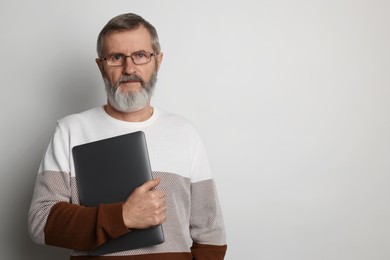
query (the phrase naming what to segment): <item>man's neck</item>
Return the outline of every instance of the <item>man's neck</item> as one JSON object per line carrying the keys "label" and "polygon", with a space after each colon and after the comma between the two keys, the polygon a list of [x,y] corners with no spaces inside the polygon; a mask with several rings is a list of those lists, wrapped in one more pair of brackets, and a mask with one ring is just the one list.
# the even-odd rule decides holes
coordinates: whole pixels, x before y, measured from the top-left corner
{"label": "man's neck", "polygon": [[127,112],[129,113],[119,111],[114,108],[108,103],[108,104],[104,106],[104,110],[107,111],[105,112],[114,118],[120,120],[128,122],[140,122],[148,120],[153,114],[153,107],[150,106],[150,104],[146,105],[145,107],[140,110],[132,112]]}

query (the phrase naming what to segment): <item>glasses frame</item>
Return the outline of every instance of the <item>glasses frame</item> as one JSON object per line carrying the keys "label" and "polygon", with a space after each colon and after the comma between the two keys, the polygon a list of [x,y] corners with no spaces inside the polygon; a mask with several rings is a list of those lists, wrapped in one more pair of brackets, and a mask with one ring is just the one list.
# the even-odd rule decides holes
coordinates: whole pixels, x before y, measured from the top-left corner
{"label": "glasses frame", "polygon": [[[153,56],[157,56],[159,54],[155,52],[139,51],[137,51],[130,54],[131,55],[126,55],[122,53],[118,53],[112,54],[102,58],[99,58],[99,60],[104,60],[109,67],[121,67],[125,65],[125,60],[126,62],[127,58],[131,58],[132,62],[136,65],[143,65],[147,64],[151,62]],[[124,59],[124,61],[122,65],[109,65],[107,59],[112,56],[116,56],[114,55],[123,55]],[[134,59],[133,55],[141,53],[150,54],[149,61],[148,61],[144,63],[136,63],[134,60]]]}

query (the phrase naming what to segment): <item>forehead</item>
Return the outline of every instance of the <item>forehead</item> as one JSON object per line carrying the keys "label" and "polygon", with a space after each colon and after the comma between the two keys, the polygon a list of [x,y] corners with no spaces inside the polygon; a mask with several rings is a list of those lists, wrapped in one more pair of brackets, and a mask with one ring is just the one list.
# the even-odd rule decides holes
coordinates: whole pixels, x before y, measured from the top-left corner
{"label": "forehead", "polygon": [[116,32],[118,31],[108,32],[104,37],[104,46],[103,50],[106,55],[113,53],[118,52],[126,54],[129,54],[135,51],[144,50],[152,52],[153,51],[152,44],[152,40],[150,35],[146,28],[141,26],[136,29],[126,31],[122,31]]}

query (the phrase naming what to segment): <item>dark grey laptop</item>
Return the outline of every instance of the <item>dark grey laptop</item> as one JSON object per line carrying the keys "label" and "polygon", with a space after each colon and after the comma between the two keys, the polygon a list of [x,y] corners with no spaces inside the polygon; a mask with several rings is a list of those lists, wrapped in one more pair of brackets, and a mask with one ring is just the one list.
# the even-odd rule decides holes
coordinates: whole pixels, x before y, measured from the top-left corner
{"label": "dark grey laptop", "polygon": [[[80,201],[80,205],[94,207],[100,204],[107,204],[125,201],[133,190],[152,178],[151,170],[145,136],[143,132],[140,131],[76,146],[72,150],[75,168]],[[118,238],[108,241],[97,249],[89,253],[92,255],[99,255],[128,250],[159,244],[165,242],[161,225],[147,229],[141,230],[132,230],[127,234]]]}

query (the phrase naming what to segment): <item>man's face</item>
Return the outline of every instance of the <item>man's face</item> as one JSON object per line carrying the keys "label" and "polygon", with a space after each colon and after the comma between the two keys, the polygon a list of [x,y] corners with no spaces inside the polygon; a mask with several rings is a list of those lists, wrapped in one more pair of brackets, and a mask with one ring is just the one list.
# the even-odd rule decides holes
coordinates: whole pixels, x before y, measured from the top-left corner
{"label": "man's face", "polygon": [[[123,112],[132,112],[143,108],[148,104],[153,91],[157,76],[157,72],[162,60],[162,54],[152,57],[149,63],[141,65],[135,65],[130,58],[126,58],[125,65],[118,67],[111,67],[103,60],[96,60],[105,82],[108,101],[116,110]],[[149,32],[142,26],[134,30],[121,32],[111,32],[106,34],[104,38],[104,47],[103,49],[104,57],[114,54],[123,54],[129,57],[132,53],[140,51],[153,52],[152,41]]]}

